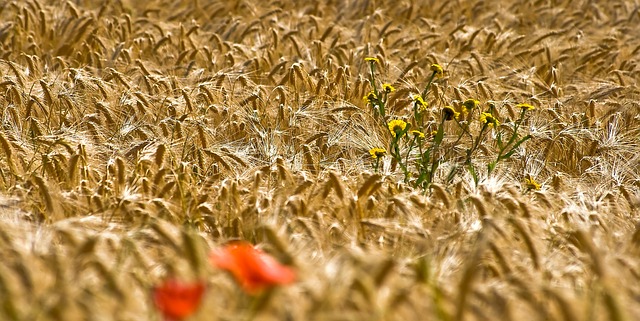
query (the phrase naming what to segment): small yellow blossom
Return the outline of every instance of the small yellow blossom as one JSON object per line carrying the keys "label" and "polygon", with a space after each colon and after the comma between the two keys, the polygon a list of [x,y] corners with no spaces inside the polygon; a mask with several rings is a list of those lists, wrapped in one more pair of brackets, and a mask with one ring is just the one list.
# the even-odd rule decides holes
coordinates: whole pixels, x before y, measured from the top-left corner
{"label": "small yellow blossom", "polygon": [[457,120],[459,117],[460,113],[455,111],[455,109],[451,106],[447,106],[443,108],[443,114],[444,120],[448,120],[447,121],[455,119]]}
{"label": "small yellow blossom", "polygon": [[366,103],[370,103],[373,104],[377,99],[377,97],[374,91],[372,91],[363,97],[363,101]]}
{"label": "small yellow blossom", "polygon": [[386,83],[382,85],[383,91],[387,93],[391,93],[391,92],[395,91],[395,88],[390,84]]}
{"label": "small yellow blossom", "polygon": [[481,123],[485,124],[489,127],[496,127],[500,125],[500,122],[490,113],[482,112],[479,118],[479,119]]}
{"label": "small yellow blossom", "polygon": [[423,99],[421,95],[415,95],[414,94],[413,99],[415,103],[419,108],[420,111],[425,111],[427,108],[427,104]]}
{"label": "small yellow blossom", "polygon": [[526,189],[529,190],[540,190],[541,186],[538,182],[536,182],[534,178],[530,175],[528,175],[524,180]]}
{"label": "small yellow blossom", "polygon": [[527,111],[533,110],[536,108],[532,105],[524,103],[521,103],[516,105],[517,108],[521,108],[523,110],[529,110]]}
{"label": "small yellow blossom", "polygon": [[466,100],[465,100],[462,106],[462,111],[465,115],[469,110],[472,110],[477,107],[480,103],[480,101],[473,99],[468,99]]}
{"label": "small yellow blossom", "polygon": [[364,60],[367,62],[373,63],[377,63],[379,64],[380,62],[378,58],[372,57],[366,57]]}
{"label": "small yellow blossom", "polygon": [[425,134],[423,132],[416,130],[411,130],[410,133],[416,138],[425,138]]}
{"label": "small yellow blossom", "polygon": [[387,152],[386,149],[382,148],[371,148],[369,151],[369,153],[373,159],[377,159],[383,157],[386,153]]}
{"label": "small yellow blossom", "polygon": [[408,124],[404,121],[399,119],[394,119],[396,120],[392,120],[388,123],[388,127],[393,137],[396,137],[397,133],[402,133],[405,129],[407,125]]}
{"label": "small yellow blossom", "polygon": [[435,130],[431,132],[430,135],[431,137],[435,137],[436,136],[438,132]]}
{"label": "small yellow blossom", "polygon": [[430,68],[436,76],[441,77],[443,76],[444,72],[443,68],[438,64],[432,64]]}

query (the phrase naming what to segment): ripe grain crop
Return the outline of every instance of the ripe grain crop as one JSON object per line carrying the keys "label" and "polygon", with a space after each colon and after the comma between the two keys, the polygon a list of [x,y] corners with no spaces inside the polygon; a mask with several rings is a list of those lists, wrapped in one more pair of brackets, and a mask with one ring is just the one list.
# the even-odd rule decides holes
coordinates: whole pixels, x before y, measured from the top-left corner
{"label": "ripe grain crop", "polygon": [[[8,0],[0,3],[0,320],[160,320],[164,316],[198,320],[633,320],[640,312],[640,138],[640,37],[640,12],[630,1],[327,1],[98,1]],[[236,241],[260,256],[233,260],[235,274],[256,262],[269,286],[259,293],[247,292],[237,277],[209,263],[210,254]],[[287,272],[286,283],[270,275],[273,266]]]}

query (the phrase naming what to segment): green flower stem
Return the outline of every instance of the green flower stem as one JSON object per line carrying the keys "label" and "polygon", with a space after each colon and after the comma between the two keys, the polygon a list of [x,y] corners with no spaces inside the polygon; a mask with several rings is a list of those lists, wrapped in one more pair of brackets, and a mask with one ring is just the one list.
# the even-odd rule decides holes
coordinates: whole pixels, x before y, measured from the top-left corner
{"label": "green flower stem", "polygon": [[444,125],[446,120],[443,118],[439,124],[436,136],[434,140],[434,144],[432,147],[432,152],[433,156],[431,159],[431,167],[428,174],[428,178],[427,185],[429,185],[433,180],[436,171],[440,161],[441,157],[436,157],[441,143],[443,139],[444,135]]}
{"label": "green flower stem", "polygon": [[[466,127],[462,125],[458,119],[455,119],[456,122],[459,127],[463,130],[463,134],[467,134],[470,138],[473,138],[472,134],[468,131],[468,126]],[[456,144],[459,140],[459,138],[457,142],[456,140]]]}
{"label": "green flower stem", "polygon": [[467,165],[471,164],[472,154],[473,156],[474,151],[478,148],[479,144],[482,139],[484,135],[484,133],[488,126],[488,124],[484,124],[474,143],[472,147],[467,153],[467,157],[465,163]]}
{"label": "green flower stem", "polygon": [[405,162],[407,164],[409,164],[409,157],[412,150],[415,142],[417,138],[418,137],[413,137],[410,142],[407,154],[406,153]]}
{"label": "green flower stem", "polygon": [[396,143],[396,155],[398,156],[397,159],[399,165],[403,171],[404,173],[404,178],[405,184],[408,180],[409,173],[405,163],[404,165],[402,162],[402,159],[400,155],[399,148],[399,147]]}
{"label": "green flower stem", "polygon": [[[524,118],[527,109],[522,109],[519,119],[515,123],[513,132],[509,140],[505,145],[501,146],[495,161],[489,164],[488,169],[488,174],[491,174],[498,162],[502,160],[508,159],[515,151],[515,150],[519,145],[531,137],[528,135],[523,138],[512,146],[511,146],[516,140],[518,136],[518,130]],[[510,145],[511,147],[508,152],[504,153]]]}
{"label": "green flower stem", "polygon": [[[460,133],[460,134],[456,140],[452,145],[452,148],[448,150],[447,151],[443,157],[446,158],[450,155],[448,154],[453,151],[455,146],[460,142],[465,133],[469,136],[472,141],[473,137],[465,127],[456,119],[456,122],[459,127],[464,131]],[[458,169],[457,167],[454,167],[448,176],[447,181],[449,183],[451,182]]]}
{"label": "green flower stem", "polygon": [[[405,164],[409,165],[409,155],[411,155],[411,150],[413,150],[413,143],[415,143],[418,138],[414,136],[409,143],[409,149],[407,152],[407,156],[405,156]],[[408,169],[405,173],[405,176],[404,179],[406,183],[408,174]],[[418,144],[419,145],[420,145],[419,141]]]}
{"label": "green flower stem", "polygon": [[422,98],[426,100],[426,96],[435,77],[437,72],[435,71],[434,70],[425,88],[422,93]]}
{"label": "green flower stem", "polygon": [[[501,134],[502,133],[498,132],[498,142],[499,150],[495,160],[491,162],[487,165],[487,175],[490,175],[496,167],[496,166],[500,161],[508,159],[516,150],[519,146],[527,140],[531,138],[530,134],[526,136],[517,141],[519,128],[523,121],[527,109],[523,108],[521,112],[520,116],[516,121],[514,125],[513,131],[507,143],[503,145],[501,142]],[[470,151],[468,156],[467,161],[470,164],[471,155],[475,149],[475,145],[474,148]],[[504,152],[508,150],[508,152]]]}
{"label": "green flower stem", "polygon": [[384,104],[380,98],[378,89],[377,88],[375,78],[375,62],[371,61],[370,64],[370,80],[373,91],[376,97],[377,103],[379,108],[379,112],[380,116],[385,117],[385,111]]}
{"label": "green flower stem", "polygon": [[383,99],[379,99],[380,101],[380,111],[383,118],[386,116],[386,112],[385,107],[388,100],[388,94],[385,90],[384,93],[384,97]]}
{"label": "green flower stem", "polygon": [[418,145],[420,157],[420,161],[416,163],[416,168],[418,173],[421,175],[422,169],[426,166],[424,166],[427,160],[424,159],[423,143],[422,145],[421,141]]}
{"label": "green flower stem", "polygon": [[[421,106],[418,102],[414,102],[414,115],[415,125],[422,131],[424,128],[424,119],[422,111],[420,111]],[[419,123],[419,127],[418,125]]]}
{"label": "green flower stem", "polygon": [[399,134],[396,134],[396,137],[392,140],[390,148],[393,152],[392,151],[392,156],[396,161],[403,171],[404,175],[405,179],[404,177],[405,182],[407,181],[408,177],[408,170],[405,164],[403,164],[401,155],[400,154],[399,146],[399,142],[398,142],[400,138]]}
{"label": "green flower stem", "polygon": [[517,136],[517,132],[524,118],[525,112],[526,114],[526,109],[522,109],[519,119],[516,122],[514,127],[514,131],[509,141],[505,146],[505,147],[511,145],[515,140]]}
{"label": "green flower stem", "polygon": [[472,138],[473,138],[469,132],[463,127],[461,125],[459,121],[457,119],[456,121],[457,123],[463,130],[462,134],[461,132],[460,134],[456,140],[452,145],[452,148],[448,150],[447,151],[443,157],[446,158],[453,149],[460,141],[465,133],[466,133]]}
{"label": "green flower stem", "polygon": [[414,122],[415,122],[413,125],[421,129],[423,128],[417,126],[420,121],[421,116],[419,112],[418,103],[414,101],[413,104],[413,108]]}

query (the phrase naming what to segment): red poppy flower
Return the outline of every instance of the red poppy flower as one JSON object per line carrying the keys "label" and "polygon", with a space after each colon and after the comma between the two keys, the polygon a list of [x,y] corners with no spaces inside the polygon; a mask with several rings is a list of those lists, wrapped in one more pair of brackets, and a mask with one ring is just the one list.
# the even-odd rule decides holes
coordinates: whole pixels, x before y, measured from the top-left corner
{"label": "red poppy flower", "polygon": [[292,283],[295,279],[295,273],[291,268],[283,265],[267,254],[255,248],[251,244],[244,242],[232,242],[224,247],[213,251],[210,255],[210,260],[213,265],[232,273],[236,280],[248,294],[256,294],[264,289],[272,286]]}
{"label": "red poppy flower", "polygon": [[179,321],[193,314],[199,306],[205,289],[203,282],[199,281],[191,283],[186,283],[172,278],[166,280],[161,284],[153,289],[153,299],[156,307],[162,314],[165,321]]}

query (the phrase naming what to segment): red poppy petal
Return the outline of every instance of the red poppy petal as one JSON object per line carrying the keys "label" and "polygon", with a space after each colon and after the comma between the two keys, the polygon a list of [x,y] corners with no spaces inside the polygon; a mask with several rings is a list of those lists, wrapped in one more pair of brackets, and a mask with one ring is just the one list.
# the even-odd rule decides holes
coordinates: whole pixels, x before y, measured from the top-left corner
{"label": "red poppy petal", "polygon": [[173,279],[169,279],[164,281],[161,285],[155,288],[153,292],[153,300],[158,310],[162,313],[166,320],[182,320],[195,312],[200,304],[205,288],[203,282],[186,283]]}
{"label": "red poppy petal", "polygon": [[281,264],[272,257],[265,253],[254,248],[251,244],[244,242],[235,242],[228,245],[222,249],[213,251],[210,257],[211,262],[218,267],[230,271],[244,290],[252,294],[258,292],[267,287],[275,285],[292,283],[295,279],[295,272],[290,268]]}
{"label": "red poppy petal", "polygon": [[270,281],[275,284],[287,284],[291,283],[295,281],[295,274],[293,270],[289,267],[281,264],[272,257],[264,253],[260,253],[260,260],[263,266],[259,269],[261,270],[265,279]]}
{"label": "red poppy petal", "polygon": [[237,270],[237,264],[236,259],[229,247],[214,250],[210,253],[209,257],[211,264],[219,268],[227,270]]}

